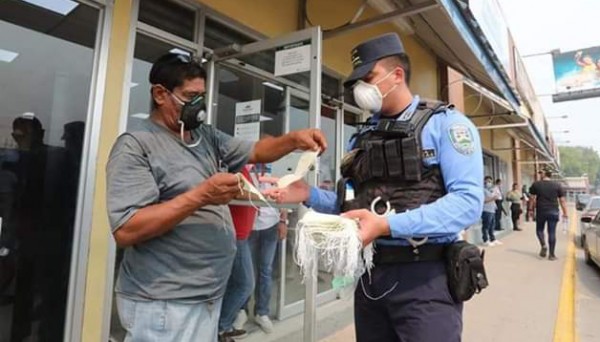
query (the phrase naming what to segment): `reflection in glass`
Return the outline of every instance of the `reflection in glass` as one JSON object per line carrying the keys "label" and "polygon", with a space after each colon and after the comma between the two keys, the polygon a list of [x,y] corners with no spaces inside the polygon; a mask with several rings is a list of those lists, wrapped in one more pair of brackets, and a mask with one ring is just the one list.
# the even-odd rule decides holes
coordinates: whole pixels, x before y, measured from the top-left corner
{"label": "reflection in glass", "polygon": [[97,10],[80,3],[64,13],[57,13],[45,7],[32,6],[20,1],[5,0],[0,3],[0,49],[13,52],[11,59],[0,62],[0,158],[0,213],[1,223],[0,246],[0,341],[59,341],[63,340],[77,195],[94,56],[94,45],[99,14]]}

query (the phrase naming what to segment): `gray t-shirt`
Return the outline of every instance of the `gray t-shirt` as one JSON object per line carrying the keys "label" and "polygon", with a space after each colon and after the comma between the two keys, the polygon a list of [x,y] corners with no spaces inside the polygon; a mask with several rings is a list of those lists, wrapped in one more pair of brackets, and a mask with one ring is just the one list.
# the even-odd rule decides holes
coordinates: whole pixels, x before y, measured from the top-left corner
{"label": "gray t-shirt", "polygon": [[[224,165],[232,172],[237,172],[247,163],[253,147],[252,143],[234,138],[207,125],[203,125],[192,133],[194,138],[202,137],[201,144],[192,148],[185,146],[178,137],[150,120],[146,120],[133,131],[121,135],[113,146],[107,166],[107,207],[111,227],[114,232],[130,219],[140,208],[169,200],[198,185],[216,173]],[[137,300],[160,299],[180,299],[198,301],[217,299],[223,295],[235,253],[235,235],[228,206],[204,206],[184,220],[168,233],[125,249],[116,287],[116,292]]]}
{"label": "gray t-shirt", "polygon": [[[497,205],[495,201],[496,200],[488,202],[484,202],[483,209],[484,212],[491,213],[495,213],[497,209]],[[495,194],[493,190],[485,189],[484,187],[484,200],[486,201],[490,198],[494,196]]]}

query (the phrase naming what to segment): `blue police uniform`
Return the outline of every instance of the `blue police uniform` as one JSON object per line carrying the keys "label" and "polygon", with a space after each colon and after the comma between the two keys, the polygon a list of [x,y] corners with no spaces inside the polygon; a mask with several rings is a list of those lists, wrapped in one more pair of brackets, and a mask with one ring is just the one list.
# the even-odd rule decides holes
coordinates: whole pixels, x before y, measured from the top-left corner
{"label": "blue police uniform", "polygon": [[[438,168],[443,176],[444,195],[432,202],[387,217],[392,237],[375,240],[376,252],[382,249],[395,253],[393,248],[403,248],[410,245],[417,239],[427,238],[426,244],[431,246],[448,244],[457,240],[460,232],[480,220],[483,204],[483,164],[481,143],[476,128],[467,117],[451,108],[447,108],[428,119],[421,132],[422,163],[425,169]],[[462,330],[462,303],[455,303],[449,294],[444,260],[427,260],[411,262],[389,263],[378,265],[371,271],[371,277],[364,275],[359,283],[355,295],[355,324],[358,341],[459,341]],[[340,211],[338,197],[336,193],[312,187],[306,204],[315,210],[327,213],[336,213]],[[383,58],[376,50],[388,51],[391,44],[397,47],[399,40],[395,34],[376,38],[358,46],[373,54],[373,58],[362,56],[363,63]],[[406,110],[398,116],[398,121],[410,120],[420,101],[416,95]],[[359,130],[358,139],[370,131],[381,119],[378,114],[369,119],[370,126]],[[364,77],[364,70],[370,71],[374,62],[358,73],[358,79]],[[349,150],[355,148],[356,139],[352,139]]]}

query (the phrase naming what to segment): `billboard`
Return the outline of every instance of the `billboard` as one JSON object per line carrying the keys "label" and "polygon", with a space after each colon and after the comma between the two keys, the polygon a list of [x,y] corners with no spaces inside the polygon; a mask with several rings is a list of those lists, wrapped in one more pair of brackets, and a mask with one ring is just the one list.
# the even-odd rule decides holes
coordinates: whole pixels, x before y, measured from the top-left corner
{"label": "billboard", "polygon": [[553,96],[555,102],[586,98],[591,97],[600,96],[600,47],[589,48],[560,53],[554,53],[553,58],[556,92],[557,94]]}

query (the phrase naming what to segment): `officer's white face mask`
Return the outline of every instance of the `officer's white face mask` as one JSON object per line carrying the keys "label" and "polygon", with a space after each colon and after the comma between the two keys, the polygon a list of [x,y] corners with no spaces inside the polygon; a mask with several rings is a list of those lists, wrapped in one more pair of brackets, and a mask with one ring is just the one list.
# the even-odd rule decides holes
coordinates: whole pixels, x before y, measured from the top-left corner
{"label": "officer's white face mask", "polygon": [[355,101],[360,108],[368,111],[372,113],[376,113],[380,111],[383,103],[383,99],[392,91],[396,88],[397,84],[396,84],[388,91],[384,94],[382,94],[377,85],[386,79],[396,71],[392,70],[380,80],[373,84],[368,83],[361,80],[357,81],[353,89],[353,92]]}

